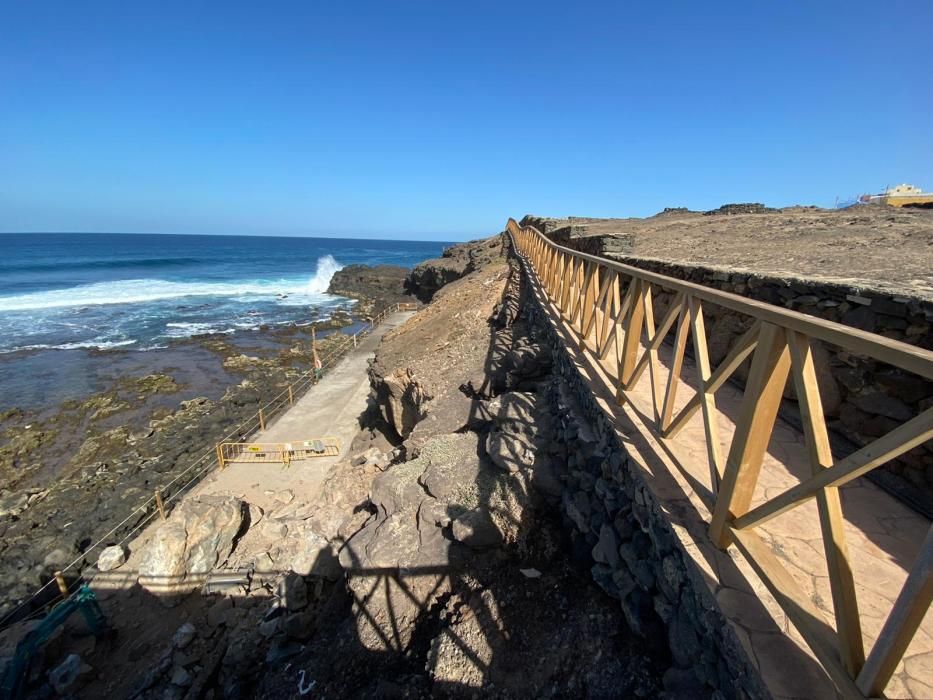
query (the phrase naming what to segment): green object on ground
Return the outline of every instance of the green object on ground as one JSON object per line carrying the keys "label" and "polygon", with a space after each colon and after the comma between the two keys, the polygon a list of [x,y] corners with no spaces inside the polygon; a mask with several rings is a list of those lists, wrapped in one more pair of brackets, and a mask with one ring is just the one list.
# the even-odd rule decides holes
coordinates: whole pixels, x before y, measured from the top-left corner
{"label": "green object on ground", "polygon": [[18,644],[13,658],[7,668],[0,686],[0,698],[13,700],[23,697],[25,687],[33,657],[57,629],[76,611],[81,611],[90,631],[98,638],[106,628],[106,621],[95,595],[86,583],[79,590],[66,600],[55,606],[36,628],[30,631]]}

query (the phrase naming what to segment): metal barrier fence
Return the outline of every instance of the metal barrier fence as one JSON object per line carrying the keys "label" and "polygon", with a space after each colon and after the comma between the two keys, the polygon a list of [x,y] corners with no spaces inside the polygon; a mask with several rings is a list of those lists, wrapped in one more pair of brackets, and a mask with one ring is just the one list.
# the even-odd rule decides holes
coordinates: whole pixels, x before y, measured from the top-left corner
{"label": "metal barrier fence", "polygon": [[[81,566],[95,550],[101,549],[108,543],[123,545],[151,522],[157,515],[164,520],[168,514],[167,506],[176,501],[201,480],[206,473],[222,464],[217,446],[212,446],[184,470],[167,483],[154,489],[153,495],[131,511],[129,515],[87,548],[65,567],[55,572],[53,577],[30,596],[0,618],[0,631],[21,620],[19,614],[48,590],[57,590],[61,593],[50,601],[28,612],[28,617],[34,617],[71,595],[86,579],[80,574],[76,580],[66,582],[64,574]],[[331,367],[348,351],[353,348],[389,315],[414,305],[394,303],[388,306],[368,320],[366,327],[347,337],[322,359],[320,367],[310,369],[288,385],[278,394],[259,408],[257,412],[234,427],[221,437],[221,443],[233,439],[241,439],[265,430],[269,423],[285,411],[312,386],[317,383],[327,369]]]}
{"label": "metal barrier fence", "polygon": [[314,439],[284,443],[234,442],[221,443],[217,445],[217,457],[221,470],[229,463],[281,463],[287,467],[293,461],[315,458],[339,456],[340,452],[339,441],[331,436]]}
{"label": "metal barrier fence", "polygon": [[[869,654],[865,655],[855,584],[847,548],[838,488],[933,438],[933,408],[928,408],[871,443],[840,459],[832,454],[818,386],[812,350],[813,340],[823,341],[928,379],[933,379],[933,352],[863,331],[558,246],[532,226],[520,226],[511,218],[506,226],[514,246],[574,336],[580,349],[596,357],[614,382],[619,404],[626,402],[634,388],[647,376],[652,400],[653,428],[661,440],[674,441],[687,422],[700,411],[705,433],[709,470],[708,494],[699,493],[709,510],[709,537],[721,549],[733,542],[764,582],[844,697],[880,696],[927,612],[933,595],[933,526],[929,531],[915,563]],[[759,535],[756,527],[812,499],[816,499],[835,616],[834,629]],[[810,463],[810,476],[786,491],[752,508],[752,502],[784,389],[790,376],[796,391]],[[749,318],[751,324],[715,370],[710,365],[703,307],[713,304]],[[723,446],[718,425],[715,394],[749,357],[750,367],[731,445]],[[676,412],[674,399],[681,384],[687,341],[692,337],[697,393]],[[658,350],[673,329],[673,350],[667,379],[663,382]],[[674,296],[661,321],[656,320],[652,302],[659,292]]]}

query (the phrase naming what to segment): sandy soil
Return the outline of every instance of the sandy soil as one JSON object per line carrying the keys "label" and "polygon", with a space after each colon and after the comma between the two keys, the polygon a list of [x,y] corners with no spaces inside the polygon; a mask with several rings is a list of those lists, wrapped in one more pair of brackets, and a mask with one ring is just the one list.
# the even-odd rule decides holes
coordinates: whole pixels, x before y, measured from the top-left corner
{"label": "sandy soil", "polygon": [[573,218],[552,221],[581,226],[592,232],[634,234],[633,256],[751,271],[779,276],[818,278],[933,300],[933,210],[899,209],[881,205],[868,205],[842,210],[794,207],[759,214],[707,215],[696,212],[672,212],[641,219],[601,219]]}

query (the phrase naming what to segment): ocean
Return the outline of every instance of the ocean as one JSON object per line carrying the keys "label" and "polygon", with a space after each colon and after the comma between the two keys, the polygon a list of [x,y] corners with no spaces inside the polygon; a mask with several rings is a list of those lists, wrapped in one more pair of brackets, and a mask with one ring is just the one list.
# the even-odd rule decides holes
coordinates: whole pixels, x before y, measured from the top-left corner
{"label": "ocean", "polygon": [[[50,371],[60,378],[81,371],[75,351],[121,350],[144,353],[169,347],[176,341],[206,333],[234,334],[267,326],[304,323],[327,318],[335,309],[352,310],[353,300],[324,293],[335,271],[347,264],[391,264],[409,267],[441,253],[446,243],[324,238],[124,234],[28,234],[0,234],[0,358],[4,366],[0,370],[0,406],[36,403],[35,388]],[[69,394],[95,388],[75,376],[67,380]]]}

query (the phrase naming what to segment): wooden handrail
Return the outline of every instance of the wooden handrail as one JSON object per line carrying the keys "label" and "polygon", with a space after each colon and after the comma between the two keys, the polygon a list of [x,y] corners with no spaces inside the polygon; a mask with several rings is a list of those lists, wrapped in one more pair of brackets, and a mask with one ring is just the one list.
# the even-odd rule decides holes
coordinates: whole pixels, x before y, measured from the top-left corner
{"label": "wooden handrail", "polygon": [[[734,542],[767,586],[845,697],[864,697],[863,693],[881,694],[931,602],[931,537],[923,546],[888,622],[866,661],[852,571],[845,536],[838,487],[933,438],[933,408],[928,408],[852,454],[833,461],[811,347],[816,339],[933,380],[933,352],[879,335],[559,246],[532,226],[521,226],[510,218],[506,230],[526,269],[569,328],[581,351],[591,353],[613,380],[620,405],[632,399],[632,390],[648,376],[653,414],[645,423],[663,440],[674,444],[681,429],[700,410],[705,434],[712,501],[708,501],[711,541],[723,548]],[[766,521],[815,498],[833,599],[835,626],[831,627],[755,530]],[[751,504],[787,381],[795,385],[811,475],[797,485],[753,508]],[[749,325],[716,369],[710,365],[703,305],[715,305],[748,317]],[[751,364],[731,444],[723,446],[717,421],[716,393],[749,357]],[[681,382],[688,336],[692,338],[697,394],[677,411],[673,400]],[[667,381],[662,385],[658,351],[673,329],[675,333]],[[655,326],[653,298],[659,290],[674,295],[661,323]]]}
{"label": "wooden handrail", "polygon": [[883,355],[883,361],[928,379],[933,379],[933,352],[909,344],[828,320],[815,317],[695,283],[670,277],[619,262],[566,248],[553,242],[533,226],[519,227],[513,218],[510,223],[520,230],[529,232],[543,242],[556,253],[568,255],[577,260],[592,263],[659,286],[671,290],[684,292],[698,299],[803,333],[811,337],[843,347],[857,353],[878,357]]}

